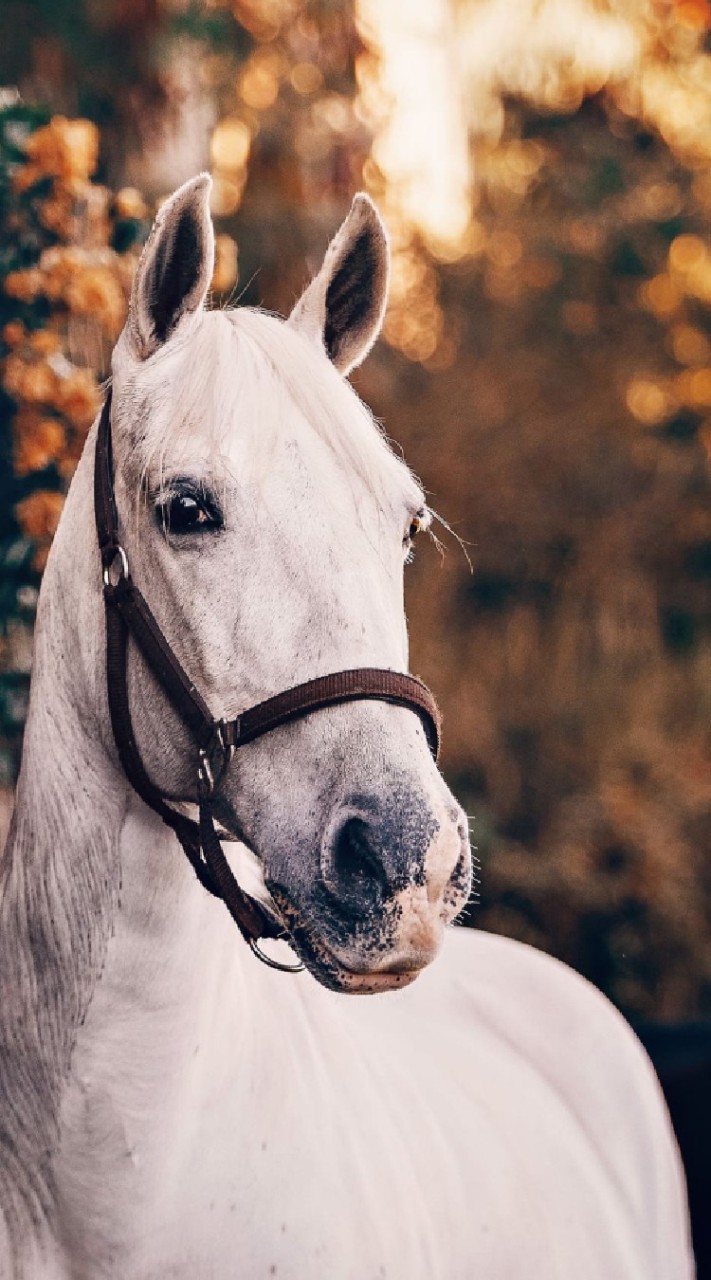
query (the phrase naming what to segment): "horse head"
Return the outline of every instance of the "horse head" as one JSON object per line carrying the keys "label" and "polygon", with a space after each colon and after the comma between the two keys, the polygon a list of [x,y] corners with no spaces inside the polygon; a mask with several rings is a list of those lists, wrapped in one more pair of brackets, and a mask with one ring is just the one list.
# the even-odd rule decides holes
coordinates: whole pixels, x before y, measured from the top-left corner
{"label": "horse head", "polygon": [[[386,234],[372,202],[359,195],[327,251],[323,265],[286,321],[247,308],[209,312],[205,306],[214,257],[207,176],[186,184],[162,207],[136,273],[128,320],[113,356],[113,442],[116,503],[132,575],[179,660],[217,718],[231,720],[246,708],[303,680],[348,668],[375,667],[404,673],[409,663],[402,579],[415,535],[430,519],[422,489],[386,441],[344,376],[363,359],[379,332],[386,300],[389,261]],[[412,710],[371,699],[339,705],[302,717],[241,748],[219,781],[213,804],[222,827],[251,851],[265,898],[284,923],[302,960],[321,982],[337,991],[374,992],[406,985],[434,958],[447,925],[465,903],[471,880],[467,821],[433,762],[422,724]],[[194,742],[146,662],[130,652],[129,694],[135,736],[145,768],[163,795],[183,804],[195,800]]]}

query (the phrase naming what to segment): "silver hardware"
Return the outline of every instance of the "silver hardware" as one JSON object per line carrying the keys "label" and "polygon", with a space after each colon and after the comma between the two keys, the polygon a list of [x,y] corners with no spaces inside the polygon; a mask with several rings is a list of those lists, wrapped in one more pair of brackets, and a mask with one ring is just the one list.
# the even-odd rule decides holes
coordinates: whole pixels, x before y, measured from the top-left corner
{"label": "silver hardware", "polygon": [[208,794],[213,794],[215,782],[208,754],[204,749],[199,749],[198,779],[203,783],[207,790]]}
{"label": "silver hardware", "polygon": [[[219,721],[214,726],[213,731],[214,737],[210,747],[199,750],[199,757],[198,776],[206,787],[209,794],[213,794],[221,783],[234,754],[235,748],[233,743],[227,744],[225,734],[225,725],[223,721]],[[222,755],[216,776],[213,767],[211,760],[216,745]]]}
{"label": "silver hardware", "polygon": [[249,946],[254,955],[268,967],[281,972],[290,973],[298,973],[304,971],[305,965],[300,961],[292,965],[286,964],[273,959],[263,952],[255,939],[249,939]]}
{"label": "silver hardware", "polygon": [[[123,580],[127,580],[129,576],[129,566],[127,556],[124,549],[120,544],[116,544],[113,550],[112,560],[104,566],[102,575],[104,587],[109,588],[116,585]],[[117,555],[120,559],[120,569],[119,576],[114,584],[111,580],[111,573],[116,565],[116,559]]]}
{"label": "silver hardware", "polygon": [[225,763],[225,768],[229,764],[233,757],[235,752],[235,743],[231,742],[228,746],[225,739],[225,721],[218,721],[216,728],[216,738],[221,749],[226,758]]}

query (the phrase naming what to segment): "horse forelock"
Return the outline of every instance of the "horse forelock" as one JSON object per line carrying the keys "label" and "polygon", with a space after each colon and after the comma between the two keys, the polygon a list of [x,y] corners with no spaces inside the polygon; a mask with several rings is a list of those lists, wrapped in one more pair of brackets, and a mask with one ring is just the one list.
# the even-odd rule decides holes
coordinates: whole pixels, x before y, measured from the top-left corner
{"label": "horse forelock", "polygon": [[147,480],[158,484],[165,472],[179,470],[183,459],[194,465],[198,454],[218,475],[238,433],[245,465],[257,473],[267,465],[286,413],[295,408],[336,457],[346,478],[357,476],[383,510],[403,503],[414,510],[423,503],[422,490],[409,468],[393,451],[380,425],[356,393],[314,343],[279,318],[251,308],[200,313],[183,336],[142,364],[131,366],[124,377],[120,358],[117,381],[119,426],[128,434],[130,446],[125,455],[132,484],[141,489]]}

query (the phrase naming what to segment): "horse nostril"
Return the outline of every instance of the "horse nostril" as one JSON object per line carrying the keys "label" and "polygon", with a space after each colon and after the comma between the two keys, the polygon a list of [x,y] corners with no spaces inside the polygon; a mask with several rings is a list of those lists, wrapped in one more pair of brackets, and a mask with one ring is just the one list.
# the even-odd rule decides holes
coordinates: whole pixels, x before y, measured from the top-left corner
{"label": "horse nostril", "polygon": [[325,854],[323,869],[323,881],[341,904],[361,911],[381,901],[386,884],[384,869],[376,848],[367,822],[360,817],[350,816],[343,821],[334,833]]}

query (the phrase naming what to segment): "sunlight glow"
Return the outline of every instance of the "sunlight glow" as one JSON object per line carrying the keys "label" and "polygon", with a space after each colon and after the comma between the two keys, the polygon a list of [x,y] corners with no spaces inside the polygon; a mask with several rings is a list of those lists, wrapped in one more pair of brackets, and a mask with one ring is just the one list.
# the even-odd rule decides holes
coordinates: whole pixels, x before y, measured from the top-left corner
{"label": "sunlight glow", "polygon": [[416,227],[436,251],[439,246],[451,253],[464,237],[469,222],[471,175],[468,138],[463,99],[457,83],[454,20],[449,0],[388,0],[356,0],[357,25],[366,45],[377,53],[377,59],[366,56],[358,66],[362,110],[375,134],[372,157],[386,181],[390,208],[408,226]]}
{"label": "sunlight glow", "polygon": [[[711,60],[703,42],[711,24],[710,0],[492,0],[356,0],[356,21],[366,49],[356,65],[359,91],[355,112],[375,137],[363,178],[382,209],[392,235],[395,260],[392,301],[385,329],[385,337],[412,359],[430,364],[448,346],[447,323],[440,307],[435,263],[484,254],[486,293],[499,300],[513,299],[522,286],[537,287],[536,264],[524,260],[519,246],[499,241],[473,217],[478,202],[524,201],[550,160],[548,145],[538,140],[504,134],[506,99],[521,99],[540,111],[572,115],[589,96],[603,92],[615,110],[659,132],[673,152],[696,171],[693,187],[701,205],[711,208]],[[711,298],[711,261],[703,247],[680,238],[672,248],[668,273],[646,284],[640,301],[655,315],[674,313],[683,297]],[[657,183],[634,194],[644,215],[673,218],[682,197],[675,183]],[[643,422],[662,412],[659,389],[643,385],[632,393],[634,415]],[[563,319],[574,333],[594,330],[596,316],[576,305]],[[685,332],[676,342],[692,363],[701,356],[698,341]]]}
{"label": "sunlight glow", "polygon": [[502,95],[506,93],[529,98],[552,110],[573,111],[587,94],[596,92],[612,80],[626,78],[633,72],[640,48],[639,31],[635,25],[649,6],[647,0],[629,0],[622,4],[591,4],[589,0],[518,0],[515,5],[508,0],[471,0],[458,6],[458,31],[457,50],[466,87],[469,124],[475,135],[488,135],[498,139],[503,121]]}

